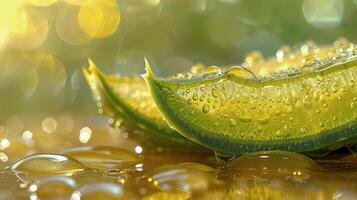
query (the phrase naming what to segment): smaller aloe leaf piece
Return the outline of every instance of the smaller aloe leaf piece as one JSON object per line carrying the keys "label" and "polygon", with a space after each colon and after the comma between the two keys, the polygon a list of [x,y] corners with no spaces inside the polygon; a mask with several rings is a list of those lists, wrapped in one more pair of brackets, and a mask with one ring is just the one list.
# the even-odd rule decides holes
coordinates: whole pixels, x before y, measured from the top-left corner
{"label": "smaller aloe leaf piece", "polygon": [[136,138],[141,139],[147,144],[150,142],[161,145],[180,146],[200,147],[200,146],[190,141],[168,126],[154,104],[145,84],[145,82],[138,76],[134,76],[122,78],[119,77],[106,75],[97,68],[94,62],[89,59],[89,69],[83,68],[84,75],[89,85],[100,112],[114,119],[124,119],[124,122],[129,126],[143,131],[150,134],[144,134],[145,138]]}
{"label": "smaller aloe leaf piece", "polygon": [[[265,77],[257,79],[247,73],[242,77],[239,73],[234,73],[230,70],[225,71],[216,67],[210,68],[201,77],[187,78],[177,80],[158,78],[152,71],[149,64],[145,64],[147,72],[143,75],[155,103],[169,124],[181,134],[194,141],[221,154],[239,154],[257,151],[270,150],[285,150],[299,152],[316,152],[321,149],[330,151],[357,140],[357,59],[356,52],[352,44],[345,47],[322,49],[321,52],[326,52],[324,60],[304,62],[303,66],[293,65],[300,72],[293,75],[283,71],[277,76]],[[289,65],[289,61],[283,63]]]}

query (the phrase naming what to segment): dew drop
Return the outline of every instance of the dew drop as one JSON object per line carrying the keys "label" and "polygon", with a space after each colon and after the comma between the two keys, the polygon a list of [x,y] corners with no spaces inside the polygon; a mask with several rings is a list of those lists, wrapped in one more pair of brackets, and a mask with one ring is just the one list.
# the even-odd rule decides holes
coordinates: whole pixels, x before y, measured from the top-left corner
{"label": "dew drop", "polygon": [[207,77],[214,76],[222,74],[222,70],[218,67],[216,66],[212,66],[208,68],[207,68],[205,72],[202,74],[205,76],[209,76]]}
{"label": "dew drop", "polygon": [[231,67],[224,73],[228,74],[232,74],[236,76],[237,77],[244,79],[249,79],[256,80],[257,78],[255,74],[251,71],[246,68],[239,66],[233,66]]}
{"label": "dew drop", "polygon": [[38,173],[45,174],[43,173],[52,174],[64,174],[73,173],[77,172],[82,171],[87,168],[83,164],[71,157],[63,155],[55,154],[36,154],[23,158],[18,161],[12,166],[12,170],[16,173],[22,173],[20,172],[29,173]]}
{"label": "dew drop", "polygon": [[198,95],[197,94],[193,94],[192,98],[195,102],[196,101],[198,100]]}
{"label": "dew drop", "polygon": [[210,110],[210,106],[208,104],[204,104],[202,107],[202,112],[204,113],[208,113]]}
{"label": "dew drop", "polygon": [[240,111],[242,112],[238,112],[238,119],[243,122],[247,123],[251,121],[252,120],[252,116],[247,112],[246,112]]}
{"label": "dew drop", "polygon": [[303,135],[306,133],[306,129],[304,128],[300,128],[299,132]]}
{"label": "dew drop", "polygon": [[218,98],[219,96],[219,92],[217,88],[213,88],[211,92],[213,97]]}
{"label": "dew drop", "polygon": [[267,124],[269,122],[270,118],[270,116],[267,110],[259,110],[258,115],[258,119],[257,119],[260,124]]}
{"label": "dew drop", "polygon": [[348,82],[350,87],[353,87],[354,85],[354,80],[349,80]]}
{"label": "dew drop", "polygon": [[276,102],[279,103],[282,101],[282,96],[281,92],[278,92],[277,96],[276,97]]}
{"label": "dew drop", "polygon": [[336,93],[338,90],[338,85],[335,83],[333,83],[332,86],[332,92]]}
{"label": "dew drop", "polygon": [[322,122],[319,122],[319,126],[322,128],[326,127],[324,126],[326,125]]}

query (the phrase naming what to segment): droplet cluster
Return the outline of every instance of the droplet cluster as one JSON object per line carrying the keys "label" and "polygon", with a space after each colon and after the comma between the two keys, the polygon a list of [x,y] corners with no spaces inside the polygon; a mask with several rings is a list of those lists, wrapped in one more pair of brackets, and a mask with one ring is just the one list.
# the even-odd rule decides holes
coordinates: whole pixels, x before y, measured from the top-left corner
{"label": "droplet cluster", "polygon": [[[168,98],[170,107],[178,118],[185,120],[191,127],[198,127],[199,131],[209,135],[214,135],[228,141],[232,138],[247,141],[251,140],[258,141],[285,140],[302,138],[322,134],[331,134],[331,130],[353,123],[357,114],[356,104],[357,92],[355,83],[357,75],[356,64],[356,49],[353,44],[342,39],[335,42],[332,47],[320,48],[310,41],[301,46],[300,53],[291,54],[290,50],[286,47],[278,50],[276,58],[263,62],[261,54],[255,52],[247,57],[241,67],[233,67],[227,70],[223,70],[217,67],[210,67],[202,74],[200,79],[195,79],[188,83],[182,82],[170,84],[168,81],[162,84],[162,95]],[[264,77],[264,69],[273,69],[279,72],[267,72]]]}

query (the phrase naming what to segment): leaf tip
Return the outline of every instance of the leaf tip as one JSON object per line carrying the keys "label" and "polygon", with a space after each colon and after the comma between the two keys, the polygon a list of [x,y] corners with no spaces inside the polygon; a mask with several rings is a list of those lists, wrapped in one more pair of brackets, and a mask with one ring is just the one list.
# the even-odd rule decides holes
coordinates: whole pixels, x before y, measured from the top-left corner
{"label": "leaf tip", "polygon": [[91,58],[88,58],[89,68],[88,66],[89,71],[93,72],[97,71],[97,67],[95,63],[93,62]]}
{"label": "leaf tip", "polygon": [[145,65],[146,72],[144,74],[140,75],[145,79],[152,77],[156,77],[155,76],[149,63],[149,62],[146,57],[144,57]]}
{"label": "leaf tip", "polygon": [[82,67],[82,71],[84,75],[86,78],[90,77],[91,73],[85,68],[87,67]]}

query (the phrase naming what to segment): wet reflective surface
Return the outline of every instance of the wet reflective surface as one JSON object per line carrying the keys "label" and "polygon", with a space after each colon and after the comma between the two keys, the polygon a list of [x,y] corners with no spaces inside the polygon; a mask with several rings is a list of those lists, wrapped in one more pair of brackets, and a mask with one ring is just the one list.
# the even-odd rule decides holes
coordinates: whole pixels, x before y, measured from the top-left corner
{"label": "wet reflective surface", "polygon": [[[63,122],[63,115],[58,116],[42,116],[33,117],[30,124],[21,116],[17,117],[17,122],[22,121],[24,125],[18,133],[14,133],[11,123],[1,127],[0,155],[1,161],[0,199],[69,199],[73,200],[86,199],[143,199],[148,200],[215,199],[357,199],[357,156],[349,152],[346,148],[333,152],[327,156],[318,158],[311,158],[297,153],[277,151],[259,152],[245,155],[230,159],[226,162],[218,158],[212,152],[189,152],[142,144],[136,142],[129,139],[132,133],[110,127],[107,122],[107,118],[97,115],[91,117],[77,118],[67,116],[70,120]],[[62,131],[64,124],[73,123],[72,131]],[[91,136],[85,140],[81,140],[82,132],[91,132]]]}
{"label": "wet reflective surface", "polygon": [[[161,77],[185,71],[197,62],[202,63],[191,69],[191,73],[177,74],[173,79],[193,77],[204,72],[201,66],[227,66],[223,69],[212,67],[204,73],[206,77],[226,73],[249,79],[280,78],[300,74],[287,62],[292,62],[294,66],[305,66],[307,71],[315,67],[321,69],[325,53],[321,47],[343,36],[356,45],[356,34],[357,1],[319,0],[289,1],[243,0],[27,0],[0,0],[0,200],[27,199],[33,200],[126,199],[162,200],[207,199],[357,199],[356,187],[357,157],[349,152],[357,152],[357,145],[351,145],[325,157],[311,159],[303,155],[283,152],[256,153],[230,159],[227,164],[210,152],[195,151],[181,147],[173,149],[150,145],[148,140],[132,140],[141,137],[142,132],[112,129],[108,124],[109,119],[95,114],[95,106],[90,96],[89,88],[84,79],[81,67],[87,65],[87,58],[92,58],[105,73],[126,75],[144,73],[144,57],[148,58]],[[346,54],[356,51],[356,47],[340,41],[333,44],[339,53]],[[213,109],[206,106],[201,111],[206,112]],[[337,93],[343,89],[337,88],[330,88]],[[295,58],[291,53],[295,51],[300,52]],[[200,101],[199,96],[193,96],[193,100]],[[249,120],[246,115],[242,115],[242,120]]]}

